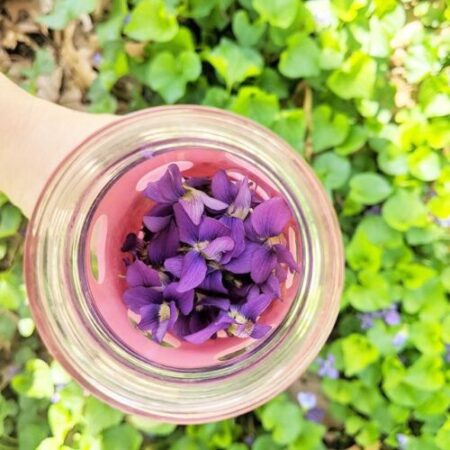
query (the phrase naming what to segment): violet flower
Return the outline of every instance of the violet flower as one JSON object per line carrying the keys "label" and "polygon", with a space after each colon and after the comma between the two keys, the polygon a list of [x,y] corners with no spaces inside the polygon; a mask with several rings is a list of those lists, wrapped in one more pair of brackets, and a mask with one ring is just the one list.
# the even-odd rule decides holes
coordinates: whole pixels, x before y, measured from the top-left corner
{"label": "violet flower", "polygon": [[[199,226],[195,225],[183,208],[178,205],[174,205],[175,216],[178,227],[180,241],[188,245],[186,249],[187,253],[183,256],[181,261],[179,257],[166,259],[165,267],[173,273],[181,266],[179,290],[182,292],[198,287],[205,279],[208,271],[207,262],[209,261],[219,263],[224,253],[234,249],[234,242],[231,236],[231,230],[216,219],[205,217],[202,221]],[[173,270],[173,264],[177,266]]]}
{"label": "violet flower", "polygon": [[227,269],[235,273],[243,273],[250,272],[252,280],[257,283],[261,283],[267,280],[278,264],[283,263],[287,265],[291,271],[297,271],[298,267],[290,252],[283,243],[282,232],[291,217],[291,212],[285,201],[281,197],[276,197],[260,203],[254,210],[250,218],[245,221],[246,236],[252,243],[247,243],[246,248],[238,260],[233,260],[227,265]]}
{"label": "violet flower", "polygon": [[335,359],[334,355],[330,353],[326,359],[320,358],[316,359],[319,364],[318,376],[325,378],[335,379],[339,378],[339,372],[335,366]]}
{"label": "violet flower", "polygon": [[[138,234],[129,233],[122,247],[122,251],[130,253],[132,260],[125,259],[127,269],[126,278],[128,286],[123,295],[124,304],[141,318],[137,326],[142,330],[150,332],[153,339],[160,344],[168,332],[188,342],[199,344],[218,337],[219,332],[229,336],[259,339],[266,335],[272,327],[258,323],[261,315],[275,299],[281,297],[281,287],[287,277],[288,270],[297,270],[297,265],[285,244],[284,230],[291,217],[290,209],[280,196],[263,201],[246,176],[240,181],[231,180],[223,170],[210,177],[183,177],[177,165],[171,164],[159,181],[149,183],[144,194],[155,202],[143,219],[143,227]],[[331,371],[330,361],[322,368]]]}
{"label": "violet flower", "polygon": [[165,174],[157,182],[149,182],[144,192],[147,197],[162,205],[169,206],[177,203],[181,205],[188,215],[194,224],[199,225],[203,214],[206,207],[214,211],[221,211],[226,209],[227,205],[219,200],[212,198],[204,192],[194,188],[185,183],[177,165],[171,164]]}
{"label": "violet flower", "polygon": [[261,338],[270,330],[270,326],[256,323],[257,319],[269,305],[272,299],[268,295],[255,293],[249,295],[248,301],[239,306],[231,305],[228,313],[221,312],[214,321],[198,332],[184,336],[187,341],[198,344],[205,342],[218,332],[224,330],[230,335],[241,337],[251,337],[257,339]]}

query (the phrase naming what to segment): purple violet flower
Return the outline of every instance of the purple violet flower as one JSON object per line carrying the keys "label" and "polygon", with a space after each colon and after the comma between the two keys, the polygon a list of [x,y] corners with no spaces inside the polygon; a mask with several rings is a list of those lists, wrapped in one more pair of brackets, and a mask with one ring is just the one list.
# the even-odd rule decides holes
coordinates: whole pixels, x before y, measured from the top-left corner
{"label": "purple violet flower", "polygon": [[318,376],[325,378],[335,379],[339,378],[339,372],[335,366],[335,357],[332,353],[328,354],[326,359],[320,358],[316,359],[319,364]]}
{"label": "purple violet flower", "polygon": [[314,407],[307,411],[305,415],[305,418],[310,421],[317,423],[322,423],[323,419],[324,419],[325,413],[323,409],[318,407]]}
{"label": "purple violet flower", "polygon": [[401,322],[401,318],[396,305],[393,305],[392,307],[383,311],[383,315],[385,323],[388,325],[392,326],[397,325]]}
{"label": "purple violet flower", "polygon": [[199,224],[206,207],[214,211],[222,211],[227,208],[227,204],[211,197],[204,192],[196,189],[188,185],[183,178],[177,165],[171,164],[165,174],[157,182],[149,182],[145,190],[145,195],[149,198],[162,205],[169,206],[177,203],[181,205],[187,214],[195,225]]}
{"label": "purple violet flower", "polygon": [[306,411],[307,411],[315,407],[317,403],[317,398],[315,394],[311,392],[299,392],[297,396],[298,403],[299,403],[302,408]]}
{"label": "purple violet flower", "polygon": [[[125,258],[127,288],[122,297],[127,308],[140,316],[138,326],[141,330],[150,332],[153,340],[160,344],[168,332],[196,345],[218,337],[219,332],[231,336],[260,339],[270,331],[270,326],[258,323],[260,316],[281,293],[281,286],[285,281],[289,270],[297,270],[297,265],[287,247],[283,232],[291,216],[290,208],[280,196],[263,201],[256,192],[256,187],[245,177],[239,181],[231,180],[225,171],[219,171],[211,177],[183,177],[177,165],[171,164],[159,180],[148,184],[144,194],[155,203],[143,218],[143,227],[138,234],[129,233],[121,249],[131,254],[131,260]],[[321,368],[331,377],[339,375],[329,358]]]}
{"label": "purple violet flower", "polygon": [[175,216],[178,227],[180,241],[188,245],[185,249],[187,252],[182,257],[178,256],[166,260],[165,266],[168,271],[180,278],[179,290],[182,292],[198,287],[205,279],[208,271],[207,261],[220,263],[224,253],[233,250],[234,246],[234,242],[231,236],[231,230],[219,221],[215,219],[207,217],[203,218],[199,226],[195,225],[183,208],[178,205],[174,205]]}
{"label": "purple violet flower", "polygon": [[408,443],[408,439],[409,440],[407,435],[400,433],[399,432],[396,436],[397,442],[399,446],[400,449],[405,449]]}
{"label": "purple violet flower", "polygon": [[392,339],[392,345],[396,348],[398,349],[402,347],[406,343],[407,339],[407,335],[405,331],[404,330],[400,330],[400,331],[396,333]]}

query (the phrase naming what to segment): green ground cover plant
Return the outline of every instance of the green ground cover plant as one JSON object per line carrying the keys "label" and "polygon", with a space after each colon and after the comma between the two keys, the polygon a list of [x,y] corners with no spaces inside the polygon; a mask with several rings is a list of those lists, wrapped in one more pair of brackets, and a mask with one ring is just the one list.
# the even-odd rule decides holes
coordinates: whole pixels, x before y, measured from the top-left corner
{"label": "green ground cover plant", "polygon": [[56,0],[51,11],[37,15],[34,21],[49,32],[46,44],[32,54],[34,62],[20,72],[20,83],[32,93],[39,93],[39,79],[53,75],[64,62],[56,51],[59,31],[90,20],[89,35],[96,37],[90,67],[96,77],[81,90],[83,103],[93,112],[124,113],[162,104],[195,103],[227,109],[251,118],[278,133],[311,164],[332,198],[341,226],[346,249],[346,275],[340,315],[335,328],[320,356],[296,387],[246,416],[215,423],[188,427],[161,424],[122,414],[83,392],[48,355],[38,337],[28,309],[22,275],[21,256],[26,223],[19,210],[0,194],[0,450],[216,450],[280,450],[365,449],[450,450],[450,306],[449,229],[450,225],[450,98],[448,61],[450,8],[444,0],[131,0],[114,0],[110,2]]}

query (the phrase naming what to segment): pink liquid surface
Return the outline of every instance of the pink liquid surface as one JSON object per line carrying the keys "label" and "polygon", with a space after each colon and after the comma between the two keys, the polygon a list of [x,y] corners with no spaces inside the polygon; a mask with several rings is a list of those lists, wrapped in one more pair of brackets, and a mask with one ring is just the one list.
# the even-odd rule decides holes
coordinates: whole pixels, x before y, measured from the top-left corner
{"label": "pink liquid surface", "polygon": [[[192,369],[219,365],[261,344],[270,334],[261,340],[243,339],[234,337],[220,336],[201,345],[190,344],[170,335],[166,336],[165,341],[172,346],[160,346],[136,328],[135,322],[122,301],[122,295],[127,286],[125,279],[124,253],[119,250],[128,232],[138,232],[141,227],[143,216],[153,204],[141,194],[148,182],[159,179],[170,163],[177,163],[184,176],[212,176],[218,169],[225,169],[230,176],[238,179],[246,175],[258,185],[258,192],[264,199],[277,195],[265,176],[238,158],[228,154],[204,149],[189,148],[184,150],[178,150],[148,158],[125,173],[113,183],[98,204],[88,230],[85,257],[87,271],[86,276],[93,300],[94,306],[106,327],[127,349],[150,363],[178,369]],[[260,323],[269,324],[274,329],[280,324],[288,311],[297,292],[302,273],[289,275],[282,289],[282,299],[275,299],[260,319]],[[285,230],[289,248],[297,262],[301,262],[301,245],[296,223],[292,220]]]}

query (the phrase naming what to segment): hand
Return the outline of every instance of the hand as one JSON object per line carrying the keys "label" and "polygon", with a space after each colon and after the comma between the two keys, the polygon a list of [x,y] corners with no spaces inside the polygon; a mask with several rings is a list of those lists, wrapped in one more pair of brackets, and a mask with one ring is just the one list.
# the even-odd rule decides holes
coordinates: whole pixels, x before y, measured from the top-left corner
{"label": "hand", "polygon": [[115,116],[107,115],[96,115],[82,112],[74,111],[32,96],[21,89],[0,73],[0,192],[4,192],[14,204],[20,208],[26,216],[30,217],[39,196],[47,180],[65,156],[88,136],[100,128],[115,120]]}

